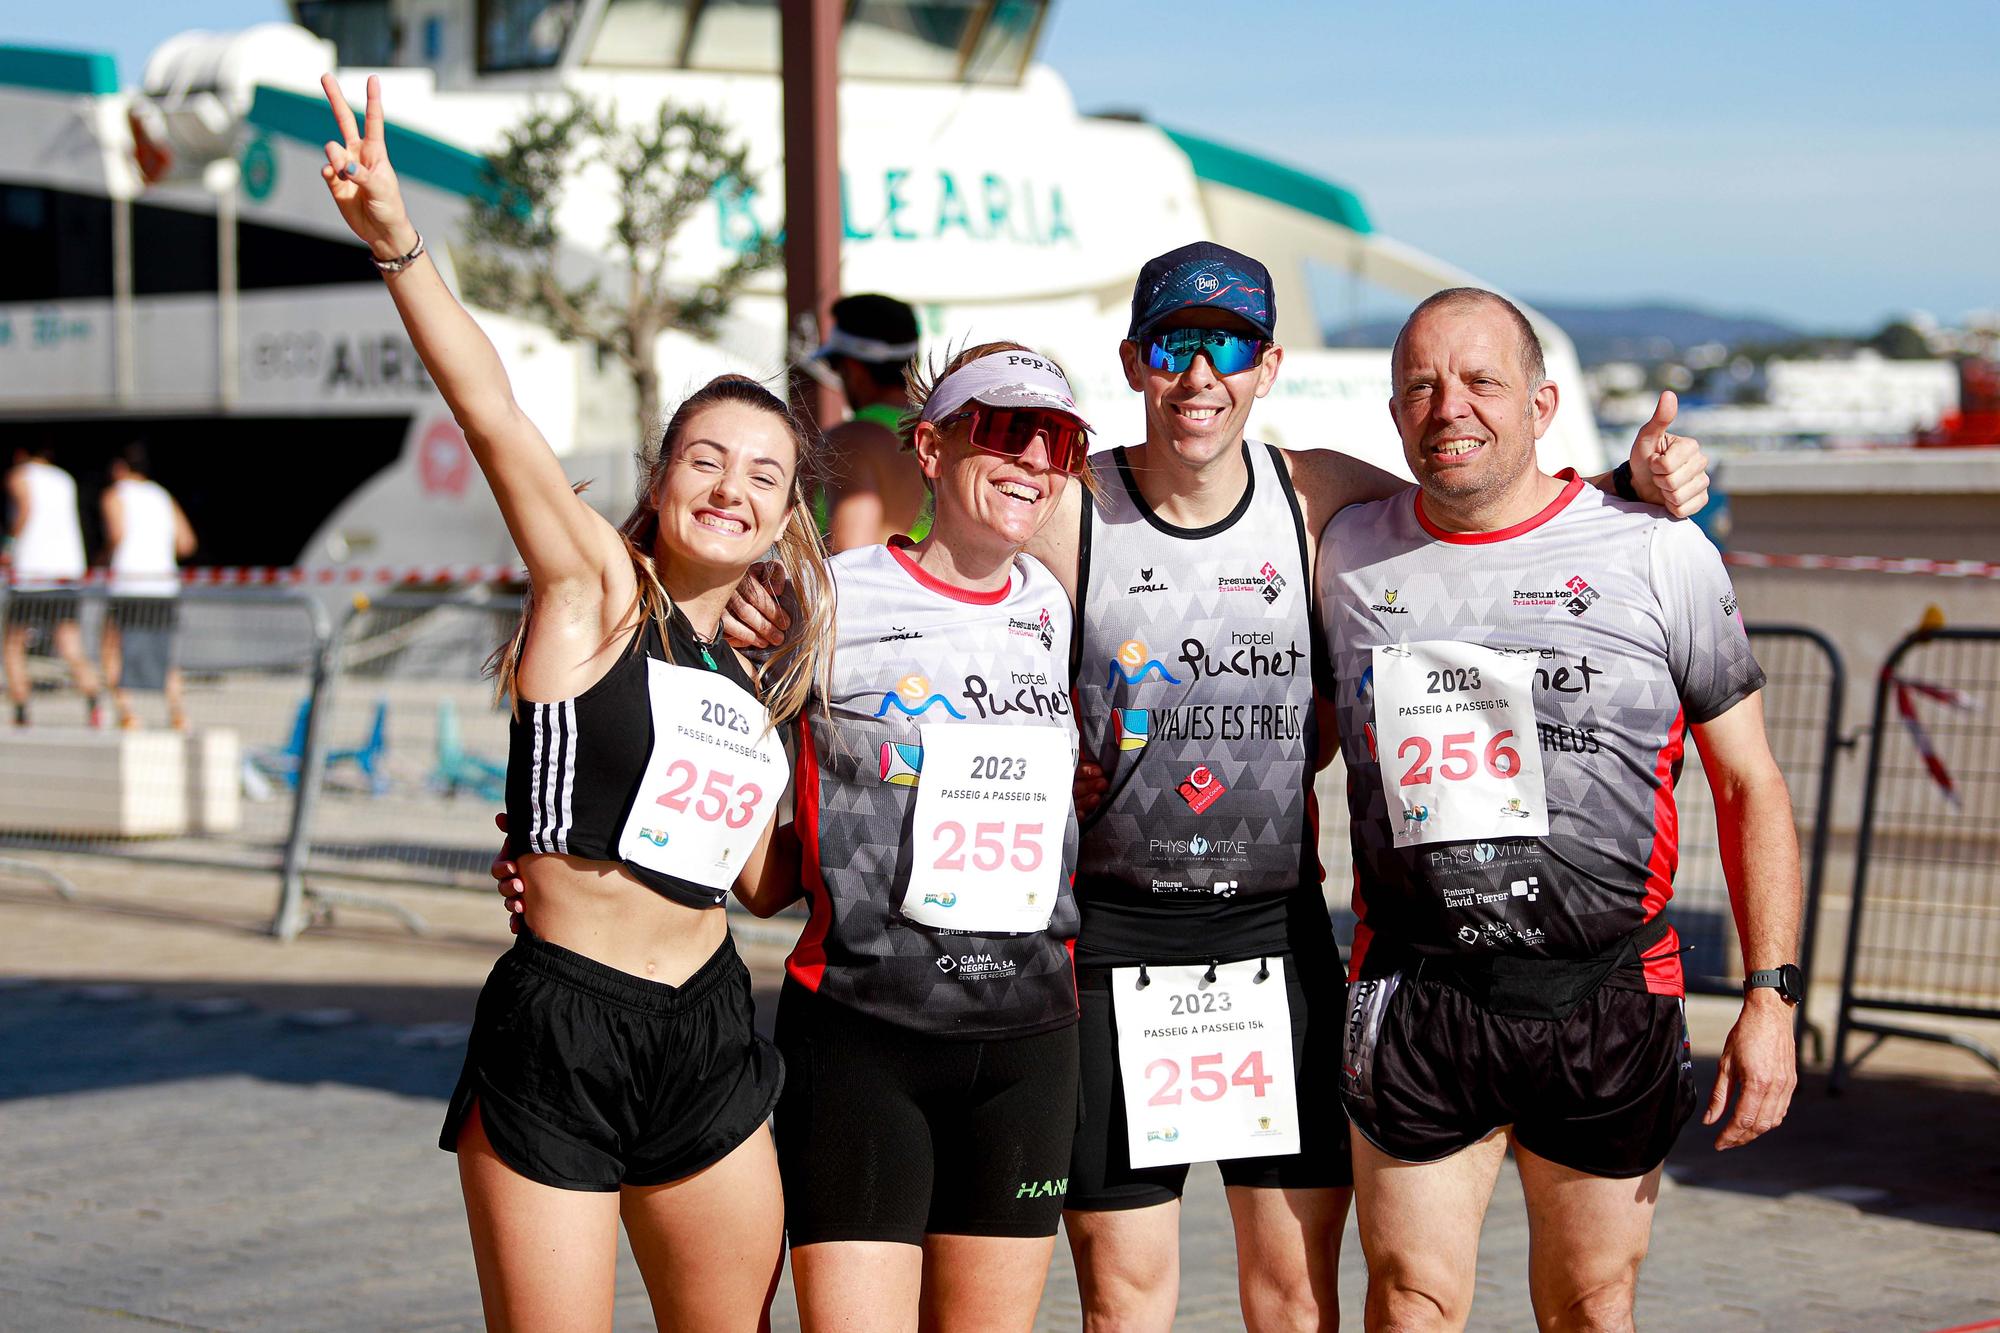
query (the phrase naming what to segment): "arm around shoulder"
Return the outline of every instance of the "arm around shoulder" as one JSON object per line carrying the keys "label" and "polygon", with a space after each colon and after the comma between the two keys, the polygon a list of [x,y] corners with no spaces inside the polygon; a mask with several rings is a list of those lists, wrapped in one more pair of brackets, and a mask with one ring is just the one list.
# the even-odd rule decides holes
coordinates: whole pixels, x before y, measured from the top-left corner
{"label": "arm around shoulder", "polygon": [[1318,535],[1337,512],[1350,505],[1384,499],[1409,488],[1412,483],[1353,456],[1330,449],[1280,450],[1301,503],[1302,515],[1309,533]]}
{"label": "arm around shoulder", "polygon": [[803,896],[800,874],[802,849],[794,825],[788,822],[781,825],[774,820],[749,856],[733,886],[734,895],[743,906],[760,919],[772,917]]}
{"label": "arm around shoulder", "polygon": [[1026,546],[1025,553],[1035,558],[1053,574],[1069,597],[1073,609],[1080,618],[1083,609],[1078,604],[1079,554],[1083,506],[1094,502],[1079,478],[1071,478],[1064,488],[1055,511]]}

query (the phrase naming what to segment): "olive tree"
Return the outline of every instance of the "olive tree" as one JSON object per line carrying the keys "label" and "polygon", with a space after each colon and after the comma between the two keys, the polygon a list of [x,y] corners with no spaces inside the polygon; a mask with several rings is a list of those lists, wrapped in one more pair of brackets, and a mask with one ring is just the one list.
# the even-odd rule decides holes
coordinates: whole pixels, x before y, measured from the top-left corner
{"label": "olive tree", "polygon": [[[533,106],[487,161],[496,190],[473,201],[466,231],[468,251],[458,265],[465,296],[474,305],[530,316],[566,341],[580,341],[623,365],[635,390],[639,441],[650,441],[661,426],[660,378],[655,356],[656,339],[670,328],[709,337],[745,282],[783,256],[778,238],[756,238],[711,276],[689,283],[669,273],[668,251],[675,236],[715,193],[738,189],[747,178],[746,147],[733,141],[723,123],[703,109],[662,104],[651,118],[638,123],[621,122],[615,108],[571,91],[560,104]],[[566,189],[592,165],[610,173],[616,214],[598,271],[580,281],[564,278],[559,261],[564,239],[554,220]]]}

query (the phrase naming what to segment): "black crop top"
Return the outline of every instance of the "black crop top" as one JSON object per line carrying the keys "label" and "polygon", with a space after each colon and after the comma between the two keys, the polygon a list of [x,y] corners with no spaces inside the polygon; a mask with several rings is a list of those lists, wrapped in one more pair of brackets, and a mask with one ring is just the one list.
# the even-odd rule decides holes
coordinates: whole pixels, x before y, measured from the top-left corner
{"label": "black crop top", "polygon": [[516,853],[559,853],[591,860],[616,862],[649,887],[678,903],[697,908],[722,907],[727,893],[637,864],[618,855],[621,828],[634,801],[652,749],[653,727],[646,662],[649,656],[684,667],[713,670],[759,698],[757,689],[726,644],[703,645],[679,608],[672,610],[667,628],[672,654],[664,653],[658,622],[650,617],[635,635],[643,651],[632,651],[630,642],[604,677],[574,698],[548,704],[521,700],[510,726],[506,803],[510,843]]}

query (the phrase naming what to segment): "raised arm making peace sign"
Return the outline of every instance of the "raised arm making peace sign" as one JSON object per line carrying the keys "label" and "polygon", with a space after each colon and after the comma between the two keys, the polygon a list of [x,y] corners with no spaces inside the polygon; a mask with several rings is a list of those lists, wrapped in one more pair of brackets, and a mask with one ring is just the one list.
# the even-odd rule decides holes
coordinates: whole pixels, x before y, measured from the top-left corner
{"label": "raised arm making peace sign", "polygon": [[496,349],[447,287],[407,213],[388,154],[379,81],[369,78],[364,128],[330,76],[322,82],[342,137],[327,144],[323,176],[346,223],[368,245],[418,353],[464,432],[532,578],[527,608],[496,672],[513,709],[506,785],[509,829],[530,900],[515,946],[497,965],[484,990],[439,1145],[457,1153],[486,1313],[491,1327],[610,1327],[617,1224],[625,1223],[662,1327],[755,1328],[777,1270],[783,1214],[767,1119],[782,1083],[778,1054],[753,1029],[749,976],[733,950],[721,906],[732,888],[752,899],[797,890],[797,839],[775,836],[772,816],[789,778],[774,724],[798,712],[822,651],[815,643],[761,678],[716,636],[723,605],[750,565],[774,546],[790,577],[823,589],[828,577],[801,483],[815,440],[770,391],[744,376],[721,376],[693,394],[646,449],[640,494],[617,528],[581,501],[542,435],[518,407]]}

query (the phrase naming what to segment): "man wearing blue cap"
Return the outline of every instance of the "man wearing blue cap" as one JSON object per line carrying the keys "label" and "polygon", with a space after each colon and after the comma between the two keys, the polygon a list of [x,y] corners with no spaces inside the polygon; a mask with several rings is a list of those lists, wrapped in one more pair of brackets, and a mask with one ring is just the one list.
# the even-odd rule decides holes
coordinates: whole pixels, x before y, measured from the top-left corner
{"label": "man wearing blue cap", "polygon": [[[1403,481],[1332,450],[1288,451],[1245,439],[1249,411],[1275,384],[1281,363],[1270,274],[1255,258],[1201,241],[1153,259],[1140,271],[1121,357],[1129,387],[1145,396],[1145,443],[1095,454],[1096,499],[1049,523],[1036,553],[1069,585],[1077,611],[1074,673],[1084,769],[1078,785],[1084,837],[1075,886],[1083,921],[1076,944],[1084,1117],[1074,1149],[1065,1214],[1089,1328],[1166,1328],[1177,1306],[1179,1198],[1192,1161],[1219,1161],[1234,1222],[1243,1318],[1249,1329],[1333,1327],[1339,1238],[1351,1195],[1348,1132],[1337,1086],[1345,983],[1321,889],[1313,777],[1329,756],[1317,718],[1327,676],[1312,584],[1318,533],[1342,506],[1404,490]],[[1698,507],[1706,478],[1691,440],[1664,457],[1668,403],[1633,447],[1646,492]]]}

